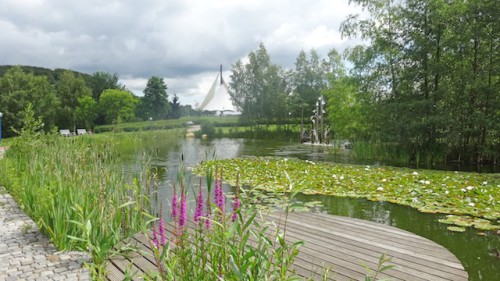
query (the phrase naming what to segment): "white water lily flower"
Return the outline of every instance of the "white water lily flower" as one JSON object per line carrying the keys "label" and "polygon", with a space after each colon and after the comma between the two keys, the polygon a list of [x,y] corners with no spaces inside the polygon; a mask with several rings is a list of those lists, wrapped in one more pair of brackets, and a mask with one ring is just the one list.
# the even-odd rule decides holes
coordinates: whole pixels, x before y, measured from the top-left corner
{"label": "white water lily flower", "polygon": [[430,183],[430,182],[431,181],[427,180],[423,182],[427,185],[431,184]]}
{"label": "white water lily flower", "polygon": [[462,192],[466,192],[466,189],[462,188],[461,190]]}
{"label": "white water lily flower", "polygon": [[449,194],[449,191],[447,190],[446,189],[445,194]]}
{"label": "white water lily flower", "polygon": [[378,187],[377,190],[379,191],[383,191],[385,189],[382,187]]}
{"label": "white water lily flower", "polygon": [[489,183],[487,181],[483,181],[482,183],[483,185],[487,185]]}
{"label": "white water lily flower", "polygon": [[472,202],[468,204],[469,206],[474,207],[475,205],[475,203],[472,203]]}
{"label": "white water lily flower", "polygon": [[341,180],[345,179],[344,178],[344,176],[342,175],[338,178]]}
{"label": "white water lily flower", "polygon": [[387,182],[387,179],[383,178],[385,179],[382,179],[382,182]]}
{"label": "white water lily flower", "polygon": [[476,187],[471,186],[467,186],[466,189],[470,191],[471,190],[475,188]]}
{"label": "white water lily flower", "polygon": [[415,171],[411,174],[414,175],[418,175],[418,172]]}

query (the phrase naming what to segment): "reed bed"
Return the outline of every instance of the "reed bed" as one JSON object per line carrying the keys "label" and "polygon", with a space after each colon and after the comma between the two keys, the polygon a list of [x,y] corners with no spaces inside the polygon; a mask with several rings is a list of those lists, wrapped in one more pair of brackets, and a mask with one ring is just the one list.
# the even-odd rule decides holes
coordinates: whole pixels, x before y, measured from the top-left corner
{"label": "reed bed", "polygon": [[26,213],[33,218],[43,232],[49,236],[59,250],[78,250],[89,251],[92,257],[92,262],[88,264],[95,280],[103,277],[106,260],[114,253],[113,248],[119,242],[144,228],[149,218],[151,188],[149,184],[151,175],[147,172],[137,176],[134,180],[126,179],[117,169],[121,161],[113,146],[117,136],[88,136],[65,138],[54,135],[42,135],[36,134],[28,141],[23,136],[17,140],[0,163],[0,181],[13,196]]}

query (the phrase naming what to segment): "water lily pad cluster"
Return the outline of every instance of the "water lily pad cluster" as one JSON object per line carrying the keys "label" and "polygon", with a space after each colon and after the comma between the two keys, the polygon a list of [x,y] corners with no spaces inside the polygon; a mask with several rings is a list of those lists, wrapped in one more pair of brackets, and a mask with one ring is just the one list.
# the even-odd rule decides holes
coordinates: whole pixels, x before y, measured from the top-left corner
{"label": "water lily pad cluster", "polygon": [[251,157],[203,162],[195,171],[205,171],[205,166],[218,166],[223,168],[226,182],[234,184],[239,173],[240,179],[240,184],[246,184],[256,188],[273,191],[285,192],[290,191],[290,186],[307,194],[321,194],[348,197],[362,197],[377,201],[386,201],[398,204],[410,206],[422,212],[450,214],[458,216],[465,222],[467,218],[482,219],[470,225],[483,230],[494,230],[499,228],[500,208],[500,174],[487,174],[413,169],[381,166],[368,166],[344,164],[320,163],[295,159],[260,157]]}

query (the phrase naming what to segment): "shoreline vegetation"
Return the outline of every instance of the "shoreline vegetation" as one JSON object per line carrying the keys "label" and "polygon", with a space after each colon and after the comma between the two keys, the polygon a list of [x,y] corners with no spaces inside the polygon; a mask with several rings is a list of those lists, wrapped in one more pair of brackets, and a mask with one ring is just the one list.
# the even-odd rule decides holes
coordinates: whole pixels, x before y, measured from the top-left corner
{"label": "shoreline vegetation", "polygon": [[[19,137],[9,140],[10,148],[0,163],[0,181],[28,215],[29,214],[60,250],[79,250],[89,252],[93,261],[88,265],[95,280],[104,279],[107,259],[125,249],[116,248],[120,243],[138,232],[150,232],[152,222],[157,221],[152,201],[157,193],[154,170],[150,170],[147,163],[142,163],[144,172],[128,179],[118,168],[122,160],[119,152],[121,148],[133,149],[153,138],[167,140],[183,137],[185,129],[161,130],[130,133],[122,132],[65,138],[60,137],[57,132],[45,133],[41,131],[43,123],[35,118],[28,107],[23,129],[18,132]],[[440,212],[458,215],[447,219],[459,228],[472,224],[481,231],[498,230],[500,190],[500,179],[497,174],[456,173],[439,171],[413,170],[403,168],[329,164],[289,159],[253,158],[211,161],[205,162],[194,170],[201,176],[206,176],[207,169],[215,171],[216,166],[224,171],[224,181],[236,186],[238,175],[240,185],[266,189],[280,193],[293,186],[292,192],[317,193],[339,196],[366,197],[372,200],[387,201],[411,206],[425,212]],[[220,234],[224,235],[236,230],[232,228],[224,228]],[[242,221],[242,226],[251,221]]]}

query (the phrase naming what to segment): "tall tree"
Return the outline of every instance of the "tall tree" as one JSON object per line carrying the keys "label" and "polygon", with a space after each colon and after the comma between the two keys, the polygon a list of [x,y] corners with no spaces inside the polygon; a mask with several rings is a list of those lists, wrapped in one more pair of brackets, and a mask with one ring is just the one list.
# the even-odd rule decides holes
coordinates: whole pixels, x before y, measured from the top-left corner
{"label": "tall tree", "polygon": [[58,111],[58,125],[62,128],[72,128],[75,132],[76,128],[76,108],[78,107],[80,99],[86,96],[90,97],[92,96],[91,89],[86,86],[85,80],[81,77],[76,75],[71,71],[64,71],[61,76],[56,86],[56,92],[61,103],[60,109]]}
{"label": "tall tree", "polygon": [[245,64],[239,59],[233,66],[232,70],[230,86],[230,95],[232,100],[236,106],[242,109],[242,117],[254,123],[258,121],[276,122],[280,122],[288,117],[287,104],[286,100],[287,98],[286,83],[284,77],[284,73],[280,67],[272,63],[269,54],[261,42],[257,51],[250,52],[248,56],[249,63]]}
{"label": "tall tree", "polygon": [[370,42],[369,46],[352,49],[350,57],[354,59],[354,73],[361,78],[360,89],[371,94],[374,107],[372,120],[376,122],[379,139],[403,145],[410,151],[430,154],[432,160],[437,155],[447,155],[452,158],[472,162],[481,162],[485,157],[492,160],[499,148],[498,114],[499,70],[496,66],[499,59],[500,39],[498,20],[500,9],[495,0],[459,0],[455,1],[435,0],[408,0],[396,1],[374,0],[352,0],[368,11],[368,18],[352,16],[342,24],[343,35],[360,34],[362,38]]}
{"label": "tall tree", "polygon": [[101,94],[108,89],[115,89],[126,90],[124,86],[119,83],[119,77],[117,73],[112,74],[107,72],[100,71],[93,73],[90,79],[89,85],[92,90],[92,95],[95,101],[98,102]]}
{"label": "tall tree", "polygon": [[292,73],[291,82],[291,86],[293,90],[293,95],[295,95],[292,99],[291,107],[295,109],[295,113],[299,107],[302,115],[303,109],[309,115],[316,106],[316,103],[321,94],[322,90],[327,87],[327,74],[331,67],[335,67],[335,63],[328,61],[322,60],[317,52],[314,49],[310,51],[309,56],[302,50],[300,52],[296,60],[295,67]]}
{"label": "tall tree", "polygon": [[146,111],[154,120],[166,119],[171,110],[169,102],[168,103],[167,86],[162,78],[156,76],[152,76],[148,81],[145,89],[144,90],[144,95],[143,100]]}
{"label": "tall tree", "polygon": [[77,107],[75,113],[76,119],[78,126],[84,126],[84,128],[91,130],[94,128],[94,122],[97,117],[98,111],[97,104],[93,98],[89,96],[86,96],[79,98]]}
{"label": "tall tree", "polygon": [[179,98],[175,93],[170,104],[172,110],[171,111],[170,117],[174,119],[177,119],[181,117],[181,112]]}
{"label": "tall tree", "polygon": [[52,128],[55,124],[56,109],[59,107],[59,100],[55,94],[53,86],[48,81],[46,76],[36,76],[30,73],[25,73],[18,65],[9,69],[0,79],[0,110],[4,115],[2,119],[3,132],[6,137],[14,135],[11,128],[20,129],[22,126],[22,121],[24,109],[28,106],[28,103],[34,104],[33,110],[36,118],[42,118],[46,129]]}
{"label": "tall tree", "polygon": [[98,108],[100,112],[104,115],[105,119],[108,124],[115,123],[119,123],[123,122],[130,121],[135,117],[135,113],[136,107],[138,101],[133,95],[133,94],[127,91],[118,90],[114,89],[108,89],[103,92],[101,96],[98,104]]}

